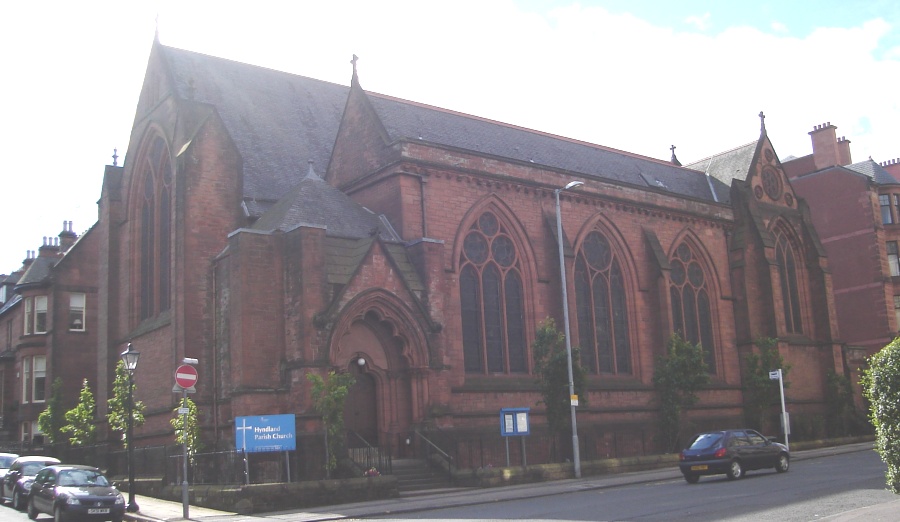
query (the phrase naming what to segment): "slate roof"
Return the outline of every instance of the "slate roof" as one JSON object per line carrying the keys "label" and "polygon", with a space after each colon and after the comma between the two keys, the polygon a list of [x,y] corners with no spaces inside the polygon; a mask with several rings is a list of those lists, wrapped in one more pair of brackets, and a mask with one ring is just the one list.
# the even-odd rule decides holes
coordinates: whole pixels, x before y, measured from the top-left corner
{"label": "slate roof", "polygon": [[353,201],[350,197],[326,182],[316,174],[310,162],[307,173],[291,191],[253,224],[252,229],[264,231],[282,230],[289,231],[301,225],[315,225],[327,227],[327,235],[349,238],[364,238],[378,234],[386,240],[398,240],[392,229],[385,226],[377,215]]}
{"label": "slate roof", "polygon": [[17,287],[33,284],[41,284],[47,280],[53,267],[59,262],[60,258],[56,256],[42,256],[38,255],[30,264],[18,282]]}
{"label": "slate roof", "polygon": [[716,190],[720,202],[730,202],[730,192],[729,188],[735,179],[744,181],[750,169],[758,142],[754,141],[749,143],[721,153],[697,161],[684,166],[705,173],[719,182],[716,186]]}
{"label": "slate roof", "polygon": [[[314,79],[159,45],[162,55],[169,67],[178,97],[214,105],[243,159],[244,197],[249,200],[276,201],[293,189],[304,175],[307,162],[311,160],[317,169],[324,171],[328,164],[349,90],[347,87]],[[257,207],[252,204],[248,206],[256,218],[265,206]]]}
{"label": "slate roof", "polygon": [[369,94],[372,104],[392,139],[421,140],[524,162],[530,162],[599,179],[668,191],[684,196],[705,200],[713,200],[709,185],[702,174],[662,161],[576,140],[385,96]]}
{"label": "slate roof", "polygon": [[[350,87],[159,45],[173,76],[178,97],[213,104],[225,124],[244,161],[244,196],[251,215],[258,216],[267,206],[253,204],[254,200],[275,201],[295,187],[302,177],[299,167],[311,159],[317,169],[324,171],[328,163]],[[434,143],[569,171],[590,177],[657,189],[692,198],[714,201],[709,182],[702,174],[658,160],[463,114],[372,93],[367,94],[392,139],[421,139]],[[717,191],[727,192],[728,187],[717,187]]]}
{"label": "slate roof", "polygon": [[845,168],[864,175],[873,180],[880,185],[900,185],[900,181],[895,178],[881,166],[871,159],[864,161],[845,166]]}

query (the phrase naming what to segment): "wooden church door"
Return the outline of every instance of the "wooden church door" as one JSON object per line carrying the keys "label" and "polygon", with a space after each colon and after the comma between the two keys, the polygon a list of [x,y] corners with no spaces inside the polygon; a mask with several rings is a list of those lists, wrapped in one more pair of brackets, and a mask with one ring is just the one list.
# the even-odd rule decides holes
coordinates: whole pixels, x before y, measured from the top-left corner
{"label": "wooden church door", "polygon": [[[378,431],[378,422],[375,379],[372,375],[357,369],[354,376],[356,380],[348,392],[345,403],[344,416],[345,428],[349,435],[346,441],[349,447],[364,447],[365,443],[359,437],[363,438],[369,445],[378,446],[379,442]],[[355,436],[353,432],[360,436]]]}

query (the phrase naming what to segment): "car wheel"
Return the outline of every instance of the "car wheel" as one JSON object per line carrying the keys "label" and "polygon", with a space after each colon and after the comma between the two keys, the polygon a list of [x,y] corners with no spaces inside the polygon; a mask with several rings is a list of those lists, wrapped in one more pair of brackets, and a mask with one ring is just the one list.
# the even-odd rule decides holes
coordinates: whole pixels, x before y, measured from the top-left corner
{"label": "car wheel", "polygon": [[684,478],[688,484],[694,484],[698,483],[700,477],[696,474],[684,474]]}
{"label": "car wheel", "polygon": [[65,519],[63,513],[61,506],[58,505],[54,507],[53,516],[54,514],[54,522],[64,522]]}
{"label": "car wheel", "polygon": [[38,512],[34,505],[34,503],[33,499],[30,499],[28,503],[27,510],[27,512],[29,519],[34,520],[38,519]]}
{"label": "car wheel", "polygon": [[736,460],[732,460],[730,464],[726,473],[728,479],[731,480],[742,478],[744,471],[740,461]]}
{"label": "car wheel", "polygon": [[775,466],[775,470],[780,473],[788,472],[789,466],[789,457],[785,454],[781,454],[778,458],[777,462]]}
{"label": "car wheel", "polygon": [[22,510],[25,508],[25,504],[23,501],[22,495],[20,491],[16,490],[13,494],[12,501],[12,507],[18,510]]}

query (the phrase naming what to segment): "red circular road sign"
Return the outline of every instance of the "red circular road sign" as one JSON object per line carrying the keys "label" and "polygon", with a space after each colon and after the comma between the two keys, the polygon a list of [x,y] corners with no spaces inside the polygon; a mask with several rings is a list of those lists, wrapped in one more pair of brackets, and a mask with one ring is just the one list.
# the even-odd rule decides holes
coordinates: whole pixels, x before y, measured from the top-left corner
{"label": "red circular road sign", "polygon": [[183,388],[190,388],[194,386],[198,379],[198,375],[197,371],[193,366],[187,365],[180,365],[175,372],[175,380],[177,385]]}

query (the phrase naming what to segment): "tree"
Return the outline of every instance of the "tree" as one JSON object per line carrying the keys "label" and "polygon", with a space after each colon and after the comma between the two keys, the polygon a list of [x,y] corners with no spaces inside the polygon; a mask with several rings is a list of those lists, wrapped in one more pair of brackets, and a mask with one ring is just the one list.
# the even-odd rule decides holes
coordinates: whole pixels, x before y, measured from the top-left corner
{"label": "tree", "polygon": [[[113,385],[113,395],[108,401],[108,411],[107,418],[110,429],[121,433],[122,440],[126,443],[128,414],[129,386],[129,382],[130,376],[125,366],[124,362],[120,360],[116,367],[115,377]],[[144,404],[140,401],[134,401],[133,410],[133,426],[138,427],[144,423],[144,414],[143,416]],[[132,391],[132,396],[134,396],[135,387]]]}
{"label": "tree", "polygon": [[44,435],[49,443],[53,444],[64,441],[64,436],[62,429],[66,422],[65,412],[62,408],[61,388],[62,384],[61,378],[57,377],[52,384],[51,393],[44,411],[39,414],[38,421],[38,425],[40,430]]}
{"label": "tree", "polygon": [[65,413],[65,419],[68,423],[60,429],[62,431],[70,434],[69,441],[73,446],[79,446],[92,444],[95,440],[96,426],[95,417],[95,400],[87,379],[84,379],[78,404],[72,409]]}
{"label": "tree", "polygon": [[681,413],[695,404],[698,399],[696,392],[709,383],[709,375],[702,347],[699,343],[695,345],[683,339],[677,334],[673,334],[668,342],[665,355],[658,358],[656,362],[653,379],[654,388],[658,391],[660,403],[660,430],[664,448],[670,452],[676,449],[679,442],[681,423]]}
{"label": "tree", "polygon": [[780,391],[776,381],[769,378],[769,372],[774,370],[781,369],[784,389],[788,389],[789,385],[787,378],[791,365],[785,364],[777,348],[778,339],[761,337],[754,342],[758,349],[758,353],[754,352],[747,355],[745,359],[744,396],[746,421],[750,427],[760,431],[765,431],[764,420],[766,411],[771,409],[773,404],[780,404]]}
{"label": "tree", "polygon": [[[571,406],[569,394],[568,357],[565,345],[565,335],[557,330],[553,319],[548,317],[539,326],[532,347],[535,369],[542,398],[541,403],[545,404],[549,430],[558,437],[564,435],[571,422]],[[578,347],[572,347],[572,363],[574,388],[580,403],[587,403],[585,371],[580,363],[580,351]]]}
{"label": "tree", "polygon": [[876,430],[875,450],[887,465],[886,477],[886,485],[893,493],[900,493],[900,338],[895,338],[892,342],[868,359],[868,368],[863,371],[860,382],[865,396],[869,403],[869,417]]}
{"label": "tree", "polygon": [[329,478],[332,471],[337,468],[337,456],[345,449],[344,432],[344,404],[350,388],[356,380],[349,374],[330,371],[324,379],[317,374],[310,373],[306,376],[312,384],[312,391],[311,395],[315,411],[320,414],[325,428],[326,442],[326,473]]}
{"label": "tree", "polygon": [[[179,404],[172,412],[176,415],[169,421],[175,430],[176,443],[186,446],[189,460],[193,461],[195,455],[202,447],[202,443],[200,439],[200,428],[198,420],[198,410],[193,400],[189,398],[185,398],[184,402]],[[182,406],[188,408],[187,414],[179,414],[179,410]]]}

